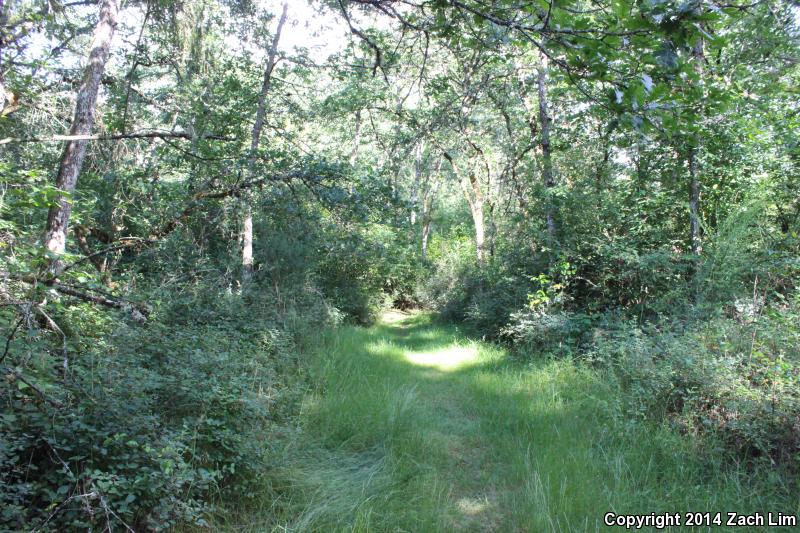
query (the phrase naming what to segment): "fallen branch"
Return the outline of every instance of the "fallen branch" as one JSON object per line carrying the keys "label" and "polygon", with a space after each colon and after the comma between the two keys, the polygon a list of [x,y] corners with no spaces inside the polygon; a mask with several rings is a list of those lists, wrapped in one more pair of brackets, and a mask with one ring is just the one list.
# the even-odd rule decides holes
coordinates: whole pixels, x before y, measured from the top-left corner
{"label": "fallen branch", "polygon": [[[105,248],[96,252],[90,253],[78,260],[64,267],[62,273],[88,260],[93,263],[100,273],[104,273],[104,270],[93,259],[105,254],[131,247],[143,246],[147,244],[154,244],[156,240],[138,238],[136,237],[126,237],[119,240],[119,244]],[[78,236],[83,239],[84,244],[85,242],[85,237]]]}
{"label": "fallen branch", "polygon": [[142,322],[149,314],[149,309],[143,306],[134,304],[128,301],[111,299],[107,297],[84,293],[68,287],[61,285],[54,281],[53,283],[48,285],[58,292],[65,295],[74,297],[87,302],[101,305],[125,311],[130,311],[135,319]]}
{"label": "fallen branch", "polygon": [[1,368],[5,374],[7,379],[12,382],[16,380],[21,382],[33,390],[40,399],[54,407],[60,409],[64,407],[62,403],[56,400],[50,398],[37,386],[24,377],[19,370],[7,366]]}
{"label": "fallen branch", "polygon": [[242,191],[263,185],[271,181],[277,181],[295,178],[303,178],[303,173],[298,171],[291,171],[279,176],[272,176],[237,184],[227,189],[214,191],[208,189],[200,191],[193,195],[189,203],[179,215],[151,234],[152,239],[162,238],[173,231],[177,227],[179,223],[187,219],[195,209],[203,200],[214,199],[220,199],[237,195]]}
{"label": "fallen branch", "polygon": [[8,354],[9,353],[10,345],[20,325],[24,322],[25,318],[23,315],[12,329],[6,340],[5,349],[3,354],[0,358],[0,363],[4,361]]}
{"label": "fallen branch", "polygon": [[41,306],[36,306],[36,310],[44,319],[50,329],[61,336],[62,345],[61,349],[62,359],[62,367],[64,375],[65,382],[68,376],[69,368],[68,350],[67,343],[67,338],[64,332],[61,328],[44,310]]}
{"label": "fallen branch", "polygon": [[[31,285],[40,284],[44,285],[64,295],[73,297],[88,302],[130,312],[134,319],[141,322],[145,321],[151,310],[147,306],[115,298],[109,295],[98,295],[85,292],[70,286],[67,286],[59,282],[57,278],[45,279],[41,279],[29,275],[22,277],[16,277],[12,279]],[[99,292],[95,289],[87,288],[84,290]]]}

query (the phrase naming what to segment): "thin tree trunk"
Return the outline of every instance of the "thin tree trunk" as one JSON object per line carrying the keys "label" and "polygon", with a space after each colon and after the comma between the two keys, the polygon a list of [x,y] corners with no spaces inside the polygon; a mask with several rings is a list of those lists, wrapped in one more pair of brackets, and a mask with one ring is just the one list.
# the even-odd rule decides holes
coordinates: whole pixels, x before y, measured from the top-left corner
{"label": "thin tree trunk", "polygon": [[423,261],[427,261],[427,256],[428,242],[431,230],[432,222],[432,218],[430,214],[426,214],[428,215],[423,216],[422,228],[421,249],[421,257]]}
{"label": "thin tree trunk", "polygon": [[[266,112],[267,98],[271,84],[271,78],[276,62],[278,45],[282,29],[287,18],[288,2],[284,2],[282,12],[268,55],[268,58],[264,73],[262,87],[259,98],[255,121],[253,126],[249,160],[248,161],[248,172],[252,177],[254,163],[259,145]],[[244,284],[252,279],[253,267],[253,220],[252,207],[246,199],[246,205],[243,223],[242,238],[243,247],[242,254],[242,263],[243,269],[242,278]]]}
{"label": "thin tree trunk", "polygon": [[[699,136],[695,134],[688,149],[687,158],[690,182],[689,187],[689,221],[690,229],[691,251],[695,258],[698,258],[702,252],[702,239],[699,210],[700,210],[700,185],[697,156],[698,148],[700,143]],[[696,62],[695,68],[700,77],[701,83],[704,73],[702,64],[704,60],[704,43],[701,37],[692,50],[692,55]]]}
{"label": "thin tree trunk", "polygon": [[414,228],[417,222],[417,212],[419,205],[419,194],[422,180],[423,168],[423,161],[424,141],[417,144],[415,151],[414,180],[412,185],[411,198],[411,206],[410,221],[412,234],[413,236]]}
{"label": "thin tree trunk", "polygon": [[603,124],[599,122],[598,127],[598,135],[602,143],[603,156],[596,169],[595,182],[595,189],[598,205],[600,205],[602,191],[604,187],[604,183],[608,174],[608,169],[610,157],[610,133],[606,135],[602,134]]}
{"label": "thin tree trunk", "polygon": [[422,231],[421,256],[424,262],[427,258],[427,253],[428,243],[432,227],[432,205],[439,188],[443,181],[440,174],[441,173],[442,159],[440,158],[435,172],[433,185],[424,192],[422,203]]}
{"label": "thin tree trunk", "polygon": [[[88,63],[85,70],[84,79],[77,92],[75,112],[70,135],[89,135],[93,126],[96,103],[100,83],[104,72],[117,22],[118,8],[117,0],[102,0],[98,22],[94,32]],[[66,194],[59,195],[49,211],[44,240],[47,251],[56,257],[51,266],[51,272],[58,274],[63,266],[58,257],[65,252],[68,226],[72,203],[69,197],[75,190],[86,152],[87,140],[74,140],[65,144],[56,180],[56,187]]]}
{"label": "thin tree trunk", "polygon": [[145,13],[135,47],[136,55],[133,63],[126,76],[127,86],[123,102],[123,116],[121,120],[121,131],[124,135],[127,130],[127,125],[130,108],[130,98],[132,93],[136,69],[138,68],[141,59],[139,54],[151,12],[151,4],[147,2]]}
{"label": "thin tree trunk", "polygon": [[546,208],[545,218],[548,235],[551,244],[555,242],[556,234],[555,213],[555,209],[552,190],[555,186],[551,153],[550,134],[550,129],[551,119],[549,115],[547,98],[546,81],[547,64],[543,58],[543,65],[539,68],[537,82],[538,86],[539,108],[540,138],[540,142],[542,153],[542,167],[543,179],[546,190]]}
{"label": "thin tree trunk", "polygon": [[488,253],[490,258],[493,258],[495,254],[495,244],[497,232],[497,225],[495,221],[495,203],[491,199],[486,202],[488,207]]}
{"label": "thin tree trunk", "polygon": [[479,266],[483,266],[485,259],[484,249],[485,245],[485,228],[483,208],[484,201],[482,192],[477,178],[474,172],[469,172],[469,181],[470,189],[468,189],[465,183],[460,180],[463,191],[470,207],[474,225],[475,232],[476,252],[477,261]]}
{"label": "thin tree trunk", "polygon": [[691,251],[694,256],[699,257],[702,252],[702,239],[699,213],[700,197],[700,185],[697,166],[695,147],[690,147],[688,154],[688,162],[690,179],[689,207]]}
{"label": "thin tree trunk", "polygon": [[355,165],[357,161],[360,145],[361,139],[362,119],[361,114],[361,110],[357,110],[355,116],[355,129],[354,142],[349,161],[351,166]]}
{"label": "thin tree trunk", "polygon": [[473,220],[475,235],[476,253],[477,263],[480,268],[484,265],[485,228],[483,210],[483,205],[484,201],[483,194],[480,188],[480,184],[474,171],[470,170],[468,180],[464,178],[450,155],[446,152],[443,154],[450,164],[456,176],[465,198],[468,203]]}
{"label": "thin tree trunk", "polygon": [[253,258],[253,226],[252,209],[249,203],[247,206],[243,223],[242,240],[243,251],[242,252],[242,259],[244,270],[244,281],[250,281],[252,276]]}

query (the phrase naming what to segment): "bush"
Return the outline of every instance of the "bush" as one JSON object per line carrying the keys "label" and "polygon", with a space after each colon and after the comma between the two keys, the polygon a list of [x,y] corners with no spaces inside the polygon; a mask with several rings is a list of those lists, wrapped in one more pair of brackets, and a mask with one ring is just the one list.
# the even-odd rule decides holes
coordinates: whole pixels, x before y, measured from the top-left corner
{"label": "bush", "polygon": [[501,337],[511,342],[519,352],[533,356],[542,355],[567,356],[577,353],[577,349],[584,345],[592,323],[590,317],[585,314],[552,309],[542,309],[532,310],[528,309],[512,314],[508,323],[501,331]]}
{"label": "bush", "polygon": [[300,314],[324,320],[320,298],[302,292],[286,295],[290,306],[302,306],[295,313],[280,307],[270,294],[257,291],[243,296],[219,294],[209,299],[209,286],[197,297],[176,295],[176,304],[158,309],[145,326],[122,324],[92,332],[94,309],[87,306],[70,307],[58,320],[65,324],[73,314],[67,378],[46,350],[47,340],[40,332],[13,342],[11,356],[15,367],[24,367],[24,382],[10,373],[0,386],[3,413],[0,417],[0,530],[71,530],[127,524],[137,530],[164,530],[184,521],[199,524],[220,494],[241,502],[256,494],[270,468],[270,445],[294,412],[302,390],[295,333],[320,326],[310,318],[301,324],[290,317]]}
{"label": "bush", "polygon": [[692,320],[667,320],[644,326],[622,321],[613,328],[595,332],[590,358],[612,369],[624,392],[624,403],[628,411],[652,420],[669,422],[684,431],[715,438],[722,442],[742,460],[763,460],[793,468],[800,466],[800,390],[800,329],[798,325],[798,301],[795,297],[793,304],[774,305],[757,314],[720,315],[705,322],[696,317]]}
{"label": "bush", "polygon": [[476,265],[473,247],[464,239],[449,244],[447,249],[443,250],[436,259],[431,274],[425,283],[418,286],[417,292],[418,298],[426,307],[436,309],[445,320],[465,322],[482,335],[489,338],[499,338],[502,329],[507,323],[512,312],[524,306],[527,302],[533,284],[520,268],[500,260],[490,261],[480,267]]}
{"label": "bush", "polygon": [[397,236],[392,234],[391,228],[379,224],[360,234],[342,235],[330,234],[322,243],[323,256],[319,258],[315,273],[325,297],[337,308],[358,324],[367,325],[374,322],[380,310],[397,302],[410,306],[416,304],[416,299],[413,295],[413,288],[421,271],[414,254],[408,247],[399,242]]}

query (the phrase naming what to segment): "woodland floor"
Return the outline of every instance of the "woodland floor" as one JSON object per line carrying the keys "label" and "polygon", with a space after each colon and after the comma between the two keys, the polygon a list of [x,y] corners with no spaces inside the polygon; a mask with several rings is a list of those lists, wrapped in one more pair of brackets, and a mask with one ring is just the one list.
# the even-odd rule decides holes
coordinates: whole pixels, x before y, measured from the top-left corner
{"label": "woodland floor", "polygon": [[[286,447],[273,490],[283,495],[263,509],[262,519],[236,520],[235,530],[316,531],[601,531],[604,513],[722,512],[779,511],[770,495],[749,490],[746,474],[686,459],[694,454],[673,431],[648,429],[614,414],[612,389],[596,371],[571,361],[518,361],[501,347],[472,339],[454,327],[434,324],[429,315],[392,313],[372,328],[342,328],[325,334],[313,368],[314,388],[302,408],[303,431]],[[276,528],[274,516],[283,520]]]}

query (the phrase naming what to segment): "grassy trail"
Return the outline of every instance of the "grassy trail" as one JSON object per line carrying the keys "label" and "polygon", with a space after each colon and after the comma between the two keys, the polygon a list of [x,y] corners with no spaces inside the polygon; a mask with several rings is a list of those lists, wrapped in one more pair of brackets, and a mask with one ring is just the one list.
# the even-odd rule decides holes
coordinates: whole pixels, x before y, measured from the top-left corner
{"label": "grassy trail", "polygon": [[279,531],[532,531],[611,531],[602,523],[605,512],[632,513],[703,511],[779,511],[765,503],[779,499],[763,491],[752,492],[743,473],[687,460],[692,455],[671,432],[647,431],[610,415],[611,390],[594,372],[569,361],[514,362],[502,348],[469,339],[453,327],[433,325],[427,315],[396,315],[371,328],[344,328],[326,334],[313,368],[315,389],[304,404],[302,434],[285,450],[286,458],[276,476],[282,501],[268,510],[283,515]]}

